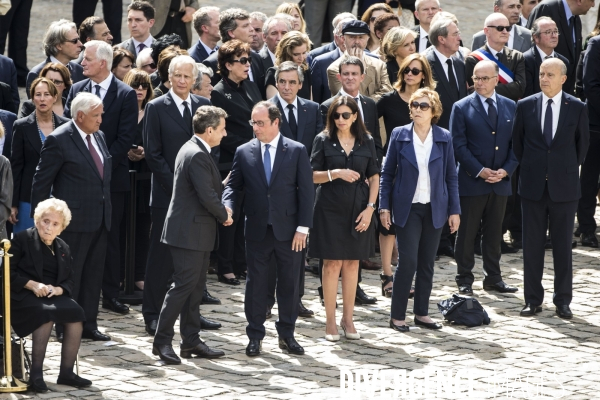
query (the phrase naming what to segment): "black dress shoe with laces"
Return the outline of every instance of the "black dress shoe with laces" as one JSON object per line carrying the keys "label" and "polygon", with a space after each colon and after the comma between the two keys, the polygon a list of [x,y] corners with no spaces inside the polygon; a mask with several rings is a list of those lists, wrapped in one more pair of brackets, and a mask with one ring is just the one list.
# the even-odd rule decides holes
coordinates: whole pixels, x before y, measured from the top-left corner
{"label": "black dress shoe with laces", "polygon": [[464,295],[469,295],[469,296],[473,295],[472,285],[470,284],[458,284],[458,290],[459,294]]}
{"label": "black dress shoe with laces", "polygon": [[355,301],[358,304],[375,304],[378,300],[374,297],[368,296],[362,289],[359,285],[357,285]]}
{"label": "black dress shoe with laces", "polygon": [[102,333],[98,330],[97,329],[92,331],[88,331],[84,330],[82,333],[82,338],[89,339],[91,339],[95,341],[109,341],[111,340],[110,336],[106,335]]}
{"label": "black dress shoe with laces", "polygon": [[49,390],[43,378],[39,377],[40,378],[30,378],[29,386],[31,390],[32,390],[37,393],[45,393]]}
{"label": "black dress shoe with laces", "polygon": [[200,315],[200,325],[201,329],[206,330],[216,330],[220,328],[221,328],[221,324],[217,322],[211,321]]}
{"label": "black dress shoe with laces", "polygon": [[166,364],[175,365],[181,364],[181,360],[176,354],[173,349],[172,345],[167,345],[153,344],[152,353],[154,355],[158,355],[162,361],[164,361]]}
{"label": "black dress shoe with laces", "polygon": [[518,288],[507,285],[504,281],[499,281],[499,282],[491,284],[483,282],[483,289],[486,290],[494,290],[503,293],[513,293],[518,291]]}
{"label": "black dress shoe with laces", "polygon": [[201,304],[209,304],[220,305],[221,303],[220,299],[213,297],[205,288],[204,293],[201,302]]}
{"label": "black dress shoe with laces", "polygon": [[598,240],[595,234],[596,233],[581,233],[581,245],[587,247],[598,248],[599,244],[598,245]]}
{"label": "black dress shoe with laces", "polygon": [[240,281],[238,279],[234,278],[228,278],[223,275],[219,274],[218,275],[218,281],[229,285],[240,285]]}
{"label": "black dress shoe with laces", "polygon": [[65,376],[59,375],[57,379],[57,384],[62,385],[73,386],[71,387],[81,388],[88,387],[92,385],[92,381],[82,378],[74,373],[69,376]]}
{"label": "black dress shoe with laces", "polygon": [[218,358],[223,356],[226,354],[220,350],[214,350],[210,348],[201,340],[199,344],[195,346],[187,346],[183,344],[180,344],[180,356],[183,358],[192,358],[192,355],[202,358]]}
{"label": "black dress shoe with laces", "polygon": [[438,256],[446,256],[452,258],[454,258],[454,250],[452,246],[442,246],[444,247],[438,248],[437,253]]}
{"label": "black dress shoe with laces", "polygon": [[299,303],[299,317],[309,318],[314,316],[314,312],[313,311],[308,309],[303,305],[301,301]]}
{"label": "black dress shoe with laces", "polygon": [[568,305],[559,305],[561,306],[556,306],[556,314],[561,318],[566,319],[570,319],[574,316],[573,315]]}
{"label": "black dress shoe with laces", "polygon": [[398,325],[394,324],[392,319],[390,319],[389,324],[390,328],[391,328],[399,332],[406,333],[404,332],[409,332],[409,326],[407,325]]}
{"label": "black dress shoe with laces", "polygon": [[154,336],[156,333],[157,325],[158,321],[156,320],[151,320],[150,322],[146,323],[145,328],[146,331],[149,335]]}
{"label": "black dress shoe with laces", "polygon": [[442,325],[440,323],[434,322],[426,322],[422,321],[415,317],[414,320],[415,325],[423,326],[424,327],[428,329],[437,330],[442,329]]}
{"label": "black dress shoe with laces", "polygon": [[533,305],[529,303],[528,302],[520,312],[520,316],[534,316],[538,313],[542,312],[542,307],[539,305]]}
{"label": "black dress shoe with laces", "polygon": [[300,355],[304,355],[304,351],[303,347],[298,344],[296,340],[292,337],[288,338],[279,338],[279,345],[280,349],[286,350],[291,354]]}
{"label": "black dress shoe with laces", "polygon": [[262,340],[254,339],[250,339],[249,343],[246,348],[246,355],[250,357],[254,357],[260,355],[260,353],[262,349]]}
{"label": "black dress shoe with laces", "polygon": [[126,314],[130,311],[129,307],[120,302],[117,298],[113,298],[111,299],[103,299],[102,302],[102,308],[108,309],[120,314]]}

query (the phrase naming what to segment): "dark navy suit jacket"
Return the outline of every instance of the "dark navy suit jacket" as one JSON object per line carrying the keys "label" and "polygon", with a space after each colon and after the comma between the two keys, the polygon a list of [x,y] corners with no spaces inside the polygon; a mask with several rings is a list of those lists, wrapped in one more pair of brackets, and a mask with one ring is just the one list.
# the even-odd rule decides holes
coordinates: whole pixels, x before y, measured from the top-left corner
{"label": "dark navy suit jacket", "polygon": [[321,55],[314,58],[311,64],[311,73],[312,89],[313,101],[320,103],[324,102],[332,96],[328,85],[327,68],[336,60],[341,57],[342,53],[340,49],[336,48],[335,50]]}
{"label": "dark navy suit jacket", "polygon": [[[26,80],[26,88],[27,98],[31,97],[30,96],[30,88],[31,84],[39,75],[39,74],[45,65],[52,62],[49,56],[45,61],[33,67],[28,74]],[[83,80],[87,78],[83,74],[83,67],[74,61],[70,61],[66,66],[70,72],[71,75],[71,79],[74,84]]]}
{"label": "dark navy suit jacket", "polygon": [[313,59],[323,54],[333,51],[338,48],[337,47],[335,43],[336,42],[331,42],[326,45],[321,46],[312,50],[309,52],[309,56]]}
{"label": "dark navy suit jacket", "polygon": [[12,133],[13,125],[16,119],[17,119],[17,115],[11,112],[4,110],[0,110],[0,123],[2,123],[5,129],[4,146],[2,151],[2,155],[6,157],[7,159],[11,160],[12,138]]}
{"label": "dark navy suit jacket", "polygon": [[[510,177],[517,167],[518,162],[512,150],[512,129],[516,103],[511,100],[496,93],[496,105],[498,116],[497,126],[493,127],[486,111],[477,93],[474,93],[454,104],[450,118],[450,127],[456,160],[459,164],[458,168],[459,195],[464,196],[477,196],[487,194],[493,191],[498,195],[508,196],[512,194]],[[503,169],[508,173],[507,177],[496,183],[488,183],[483,179],[477,176],[483,168],[489,168],[493,170]]]}
{"label": "dark navy suit jacket", "polygon": [[198,63],[202,63],[209,55],[206,51],[204,47],[200,42],[200,40],[198,40],[195,45],[188,49],[188,52],[191,57]]}
{"label": "dark navy suit jacket", "polygon": [[[540,55],[535,45],[523,53],[523,57],[525,62],[526,77],[525,82],[525,91],[523,97],[526,97],[541,92],[539,81],[539,71],[542,60]],[[570,71],[570,64],[567,58],[555,52],[556,57],[563,61]]]}
{"label": "dark navy suit jacket", "polygon": [[13,61],[9,58],[3,55],[0,55],[0,82],[3,82],[7,84],[11,87],[11,94],[17,108],[17,110],[19,106],[20,100],[18,89],[16,68]]}
{"label": "dark navy suit jacket", "polygon": [[[418,180],[419,174],[417,161],[413,143],[413,123],[396,128],[392,131],[387,154],[382,169],[380,182],[380,208],[391,210],[393,223],[401,227],[405,226],[410,211]],[[436,125],[432,125],[433,144],[428,168],[431,182],[431,194],[430,199],[432,211],[433,224],[436,229],[443,227],[450,215],[460,214],[460,203],[458,189],[458,182],[451,136],[448,131]]]}

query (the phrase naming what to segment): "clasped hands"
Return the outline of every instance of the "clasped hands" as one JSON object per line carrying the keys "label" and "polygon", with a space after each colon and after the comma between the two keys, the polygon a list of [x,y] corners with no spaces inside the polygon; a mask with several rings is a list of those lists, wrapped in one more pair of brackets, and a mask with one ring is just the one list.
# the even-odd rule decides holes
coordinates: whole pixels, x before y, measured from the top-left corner
{"label": "clasped hands", "polygon": [[61,296],[64,292],[63,288],[59,286],[48,285],[38,282],[30,280],[25,286],[26,288],[30,290],[38,297],[47,297],[49,298],[55,296]]}
{"label": "clasped hands", "polygon": [[495,171],[489,168],[484,168],[479,175],[479,177],[483,179],[488,183],[495,183],[499,182],[505,177],[508,175],[506,171],[502,169],[497,169],[499,170]]}

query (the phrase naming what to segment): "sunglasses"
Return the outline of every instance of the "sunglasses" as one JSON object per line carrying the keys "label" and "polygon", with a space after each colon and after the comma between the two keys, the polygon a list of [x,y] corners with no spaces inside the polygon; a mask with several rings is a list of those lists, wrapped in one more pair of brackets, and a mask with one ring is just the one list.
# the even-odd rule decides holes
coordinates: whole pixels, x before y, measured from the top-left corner
{"label": "sunglasses", "polygon": [[510,32],[512,28],[512,26],[486,26],[489,28],[494,28],[499,32],[503,32],[501,31],[506,30],[506,32]]}
{"label": "sunglasses", "polygon": [[73,44],[77,44],[80,40],[80,38],[78,37],[73,39],[63,41],[66,42],[68,42]]}
{"label": "sunglasses", "polygon": [[143,89],[147,89],[146,90],[150,88],[150,84],[146,82],[135,82],[131,84],[132,89],[133,88],[136,89],[140,87]]}
{"label": "sunglasses", "polygon": [[334,112],[333,114],[333,118],[334,120],[338,120],[340,117],[341,116],[344,120],[348,120],[351,118],[352,114],[353,113],[348,112],[338,113],[339,112]]}
{"label": "sunglasses", "polygon": [[415,109],[415,110],[419,108],[423,111],[426,111],[430,109],[430,104],[426,103],[427,102],[420,103],[416,101],[413,101],[410,105],[411,109]]}
{"label": "sunglasses", "polygon": [[250,64],[252,63],[252,59],[249,57],[243,57],[238,60],[232,60],[231,62],[233,63],[238,62],[243,65]]}
{"label": "sunglasses", "polygon": [[412,75],[416,75],[415,76],[421,73],[424,70],[421,70],[417,68],[411,68],[407,67],[403,70],[403,74],[408,75],[406,74],[412,73]]}
{"label": "sunglasses", "polygon": [[141,68],[150,67],[152,69],[156,69],[156,64],[154,63],[151,63],[143,65],[142,64]]}

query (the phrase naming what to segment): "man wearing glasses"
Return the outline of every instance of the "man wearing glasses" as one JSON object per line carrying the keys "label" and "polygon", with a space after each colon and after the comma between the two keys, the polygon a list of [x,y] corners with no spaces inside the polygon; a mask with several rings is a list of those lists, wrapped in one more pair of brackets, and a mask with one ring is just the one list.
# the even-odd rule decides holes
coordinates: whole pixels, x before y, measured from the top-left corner
{"label": "man wearing glasses", "polygon": [[[524,52],[532,47],[531,33],[530,30],[522,26],[520,26],[522,6],[519,0],[494,0],[494,4],[493,11],[496,13],[501,13],[506,16],[511,27],[508,41],[506,45],[508,48]],[[485,44],[486,38],[484,31],[482,30],[473,35],[472,50],[476,50],[480,48]]]}

